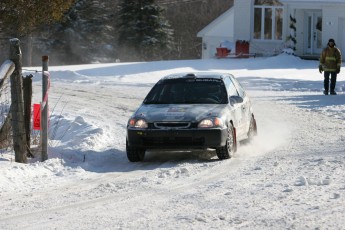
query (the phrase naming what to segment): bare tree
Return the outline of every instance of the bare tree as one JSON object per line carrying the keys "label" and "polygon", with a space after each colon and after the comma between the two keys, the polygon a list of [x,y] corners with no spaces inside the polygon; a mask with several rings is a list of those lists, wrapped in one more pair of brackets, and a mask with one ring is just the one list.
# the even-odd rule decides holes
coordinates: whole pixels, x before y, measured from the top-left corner
{"label": "bare tree", "polygon": [[201,57],[201,39],[196,36],[198,32],[219,16],[233,5],[233,0],[186,0],[182,1],[170,0],[163,0],[158,1],[165,6],[167,10],[167,18],[175,31],[174,35],[175,45],[173,57],[169,58],[182,59],[192,59]]}
{"label": "bare tree", "polygon": [[0,26],[5,32],[8,36],[20,38],[26,38],[21,40],[27,41],[28,64],[31,64],[31,50],[32,46],[31,41],[31,34],[40,26],[49,24],[60,20],[63,18],[63,14],[75,3],[75,0],[15,0],[17,1],[9,0],[0,0]]}

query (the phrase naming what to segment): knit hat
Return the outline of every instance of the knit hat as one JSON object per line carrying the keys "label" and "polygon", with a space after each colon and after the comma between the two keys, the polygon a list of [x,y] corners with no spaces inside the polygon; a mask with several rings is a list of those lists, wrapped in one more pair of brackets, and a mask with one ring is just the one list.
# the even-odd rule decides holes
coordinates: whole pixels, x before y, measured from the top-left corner
{"label": "knit hat", "polygon": [[336,45],[334,39],[330,38],[332,39],[329,39],[328,43],[333,42],[334,44],[335,45]]}

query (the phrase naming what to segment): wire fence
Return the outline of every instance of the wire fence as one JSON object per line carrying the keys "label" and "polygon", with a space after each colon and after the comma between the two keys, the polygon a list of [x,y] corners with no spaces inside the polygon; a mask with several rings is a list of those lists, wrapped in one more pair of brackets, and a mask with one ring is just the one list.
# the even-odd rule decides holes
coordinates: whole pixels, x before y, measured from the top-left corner
{"label": "wire fence", "polygon": [[8,127],[10,111],[11,103],[11,91],[10,78],[9,77],[0,79],[1,83],[0,94],[0,127],[1,133],[4,133],[4,135],[0,135],[0,148],[2,149],[6,148],[6,149],[11,147],[12,145],[12,140],[11,135],[10,137],[11,132],[7,132],[6,130]]}

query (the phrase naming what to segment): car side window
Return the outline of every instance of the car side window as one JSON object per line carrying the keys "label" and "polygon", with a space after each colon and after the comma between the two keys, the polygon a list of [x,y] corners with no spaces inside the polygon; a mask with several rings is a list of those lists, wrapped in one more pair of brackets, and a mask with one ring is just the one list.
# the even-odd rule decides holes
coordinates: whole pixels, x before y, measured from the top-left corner
{"label": "car side window", "polygon": [[237,90],[240,97],[244,98],[246,94],[245,95],[245,91],[239,82],[233,77],[231,77],[231,79]]}
{"label": "car side window", "polygon": [[230,81],[230,77],[229,79],[228,77],[224,79],[225,84],[228,91],[229,97],[234,96],[239,96],[239,95],[236,88],[233,83],[231,79]]}

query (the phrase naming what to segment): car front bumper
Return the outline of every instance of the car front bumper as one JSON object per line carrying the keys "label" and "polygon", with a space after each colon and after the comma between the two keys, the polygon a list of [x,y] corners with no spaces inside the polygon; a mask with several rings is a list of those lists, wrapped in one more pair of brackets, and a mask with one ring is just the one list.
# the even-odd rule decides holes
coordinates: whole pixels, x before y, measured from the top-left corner
{"label": "car front bumper", "polygon": [[188,130],[182,129],[147,129],[143,130],[133,129],[127,129],[127,142],[128,146],[137,148],[152,149],[200,149],[215,148],[220,147],[225,145],[227,136],[227,129],[189,129]]}

